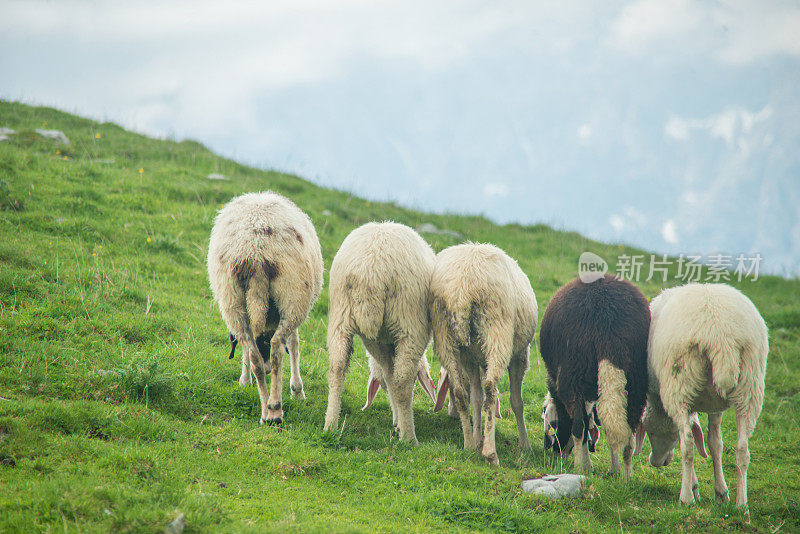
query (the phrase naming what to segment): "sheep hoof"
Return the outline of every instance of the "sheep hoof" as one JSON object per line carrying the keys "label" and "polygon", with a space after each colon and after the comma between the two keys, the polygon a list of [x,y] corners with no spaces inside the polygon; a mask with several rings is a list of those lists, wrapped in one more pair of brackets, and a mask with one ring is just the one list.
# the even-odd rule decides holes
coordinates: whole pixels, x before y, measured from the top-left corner
{"label": "sheep hoof", "polygon": [[492,452],[491,454],[483,456],[489,464],[495,466],[499,466],[499,460],[497,455],[496,452]]}
{"label": "sheep hoof", "polygon": [[531,451],[531,445],[528,439],[526,438],[527,439],[522,439],[518,440],[518,447],[524,450]]}
{"label": "sheep hoof", "polygon": [[715,498],[716,502],[721,503],[726,503],[730,501],[728,489],[723,492],[722,492],[715,490]]}
{"label": "sheep hoof", "polygon": [[691,505],[696,503],[694,502],[699,502],[699,486],[695,484],[690,491],[686,492],[686,494],[682,491],[679,499],[680,503],[686,505]]}
{"label": "sheep hoof", "polygon": [[249,375],[245,377],[244,375],[240,377],[239,381],[239,385],[243,387],[247,386],[251,384],[251,380]]}
{"label": "sheep hoof", "polygon": [[283,422],[283,418],[280,416],[272,418],[266,418],[266,419],[262,417],[260,421],[262,425],[266,424],[268,426],[282,426]]}
{"label": "sheep hoof", "polygon": [[306,399],[306,396],[304,392],[304,390],[302,384],[299,388],[295,388],[295,386],[290,386],[291,394],[291,398],[294,399]]}

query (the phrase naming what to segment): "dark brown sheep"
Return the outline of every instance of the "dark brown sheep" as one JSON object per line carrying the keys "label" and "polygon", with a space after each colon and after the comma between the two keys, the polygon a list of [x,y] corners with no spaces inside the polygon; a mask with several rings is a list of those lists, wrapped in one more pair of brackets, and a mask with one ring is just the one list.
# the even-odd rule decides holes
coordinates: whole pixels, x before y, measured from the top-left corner
{"label": "dark brown sheep", "polygon": [[[544,407],[545,447],[567,454],[576,444],[575,465],[584,470],[591,470],[587,436],[593,409],[604,429],[610,447],[613,472],[628,478],[632,471],[631,459],[635,432],[641,422],[648,389],[647,362],[647,348],[650,318],[648,302],[639,289],[628,281],[607,274],[602,278],[590,283],[575,279],[557,291],[547,307],[541,324],[540,339],[541,355],[548,372],[548,393]],[[619,452],[623,453],[624,471],[616,458]]]}

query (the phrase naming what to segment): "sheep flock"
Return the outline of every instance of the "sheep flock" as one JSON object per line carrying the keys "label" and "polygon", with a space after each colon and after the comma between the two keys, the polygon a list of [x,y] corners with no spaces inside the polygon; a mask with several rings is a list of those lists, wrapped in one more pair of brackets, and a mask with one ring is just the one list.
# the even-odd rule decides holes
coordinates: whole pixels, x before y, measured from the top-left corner
{"label": "sheep flock", "polygon": [[[613,473],[625,479],[633,475],[632,457],[639,453],[646,438],[651,442],[650,464],[667,466],[679,446],[682,465],[681,503],[690,504],[700,499],[693,453],[707,458],[698,412],[708,413],[708,442],[714,470],[716,500],[724,502],[729,499],[722,468],[721,417],[731,407],[736,413],[737,506],[747,507],[748,443],[762,408],[768,344],[767,327],[751,300],[729,285],[693,283],[664,290],[650,302],[634,284],[609,274],[588,283],[576,278],[557,291],[545,309],[540,327],[540,354],[547,372],[547,392],[542,409],[544,447],[564,456],[575,450],[575,469],[591,471],[590,457],[602,427],[609,445]],[[537,300],[528,278],[514,259],[493,244],[462,243],[435,253],[420,235],[402,223],[367,223],[346,236],[330,267],[327,344],[329,392],[324,431],[338,430],[344,380],[353,351],[353,336],[359,336],[366,350],[370,372],[364,409],[368,409],[380,388],[388,394],[394,426],[402,440],[417,444],[412,403],[416,382],[439,410],[450,393],[449,415],[461,421],[465,449],[480,449],[487,463],[498,465],[494,423],[500,414],[498,386],[503,375],[509,373],[511,407],[517,423],[519,448],[530,451],[521,387],[529,365],[529,347],[535,340],[538,313]],[[310,218],[290,200],[272,191],[237,196],[219,211],[211,233],[207,262],[211,290],[229,332],[231,359],[242,344],[241,386],[255,377],[261,402],[261,424],[282,425],[282,361],[285,353],[290,359],[290,391],[293,398],[306,398],[301,377],[298,332],[320,294],[323,283],[323,260],[319,241]],[[442,366],[438,386],[434,385],[425,351],[431,346]]]}

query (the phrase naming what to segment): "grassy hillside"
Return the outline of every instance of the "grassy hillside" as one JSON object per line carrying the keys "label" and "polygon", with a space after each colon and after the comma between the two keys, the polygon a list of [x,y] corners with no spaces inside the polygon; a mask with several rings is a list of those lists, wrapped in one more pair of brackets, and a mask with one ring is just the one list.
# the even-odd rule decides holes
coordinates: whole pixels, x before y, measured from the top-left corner
{"label": "grassy hillside", "polygon": [[[714,505],[711,461],[697,460],[702,504],[691,508],[678,505],[680,462],[661,469],[650,468],[645,456],[635,458],[633,480],[626,484],[607,475],[610,465],[604,438],[592,458],[596,468],[588,491],[581,499],[555,502],[520,493],[521,479],[572,469],[572,462],[543,453],[539,413],[545,388],[543,368],[535,347],[523,389],[532,453],[518,451],[506,380],[500,385],[503,414],[497,437],[501,468],[486,467],[478,453],[461,450],[459,425],[443,412],[432,414],[430,401],[417,390],[415,412],[419,448],[397,442],[385,393],[380,393],[371,410],[361,413],[368,371],[362,346],[357,344],[345,390],[341,431],[322,433],[327,392],[326,369],[327,269],[342,240],[354,227],[371,220],[392,219],[415,227],[427,222],[461,233],[467,240],[493,242],[517,259],[533,284],[542,313],[554,290],[575,276],[578,254],[589,249],[610,261],[635,249],[598,243],[542,226],[496,225],[481,217],[426,214],[325,189],[293,176],[249,168],[215,155],[197,143],[156,140],[50,109],[0,102],[0,125],[20,132],[0,145],[0,523],[0,531],[158,531],[180,512],[186,513],[187,531],[527,531],[547,528],[554,531],[685,530],[797,531],[800,527],[800,282],[768,277],[738,284],[760,309],[771,329],[765,408],[752,440],[749,484],[751,520],[731,506]],[[315,222],[326,261],[326,287],[301,332],[301,366],[308,400],[294,401],[288,395],[288,362],[284,387],[285,428],[260,427],[258,391],[237,385],[240,359],[228,360],[227,331],[210,297],[204,263],[209,233],[217,209],[237,193],[273,189],[293,199]],[[735,488],[735,419],[731,412],[724,417],[724,466],[731,491]],[[31,133],[35,127],[62,129],[73,142],[69,149]],[[449,235],[424,235],[437,251],[461,240]],[[639,284],[648,297],[658,293],[660,284]],[[223,173],[228,181],[208,180],[208,173]],[[435,378],[439,361],[429,352]]]}

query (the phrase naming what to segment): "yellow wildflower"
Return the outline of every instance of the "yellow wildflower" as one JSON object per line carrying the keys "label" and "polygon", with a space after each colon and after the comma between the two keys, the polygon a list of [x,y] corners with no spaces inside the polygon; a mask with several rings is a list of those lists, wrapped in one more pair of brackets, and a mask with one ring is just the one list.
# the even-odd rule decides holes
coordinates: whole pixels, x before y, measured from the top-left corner
{"label": "yellow wildflower", "polygon": [[101,138],[101,134],[99,133],[98,132],[95,136],[96,139],[100,139]]}
{"label": "yellow wildflower", "polygon": [[147,237],[146,241],[149,242],[151,242],[151,238],[149,237]]}
{"label": "yellow wildflower", "polygon": [[142,168],[141,169],[140,167],[139,172],[141,175],[144,171],[144,169]]}

